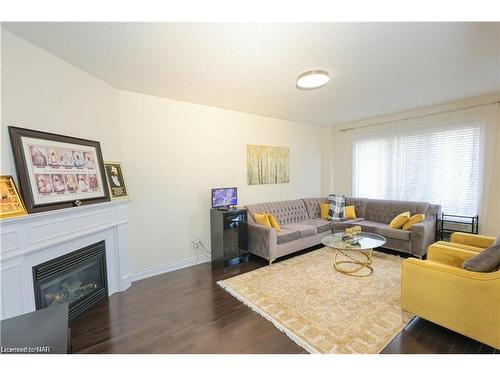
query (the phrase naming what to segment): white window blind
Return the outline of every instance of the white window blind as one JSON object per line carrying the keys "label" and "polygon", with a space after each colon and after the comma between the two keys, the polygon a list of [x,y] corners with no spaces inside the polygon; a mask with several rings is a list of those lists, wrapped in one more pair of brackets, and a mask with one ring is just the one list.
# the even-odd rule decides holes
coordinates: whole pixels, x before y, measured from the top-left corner
{"label": "white window blind", "polygon": [[483,147],[483,125],[479,119],[458,114],[451,116],[437,116],[406,121],[375,129],[366,129],[355,132],[353,146],[353,195],[359,197],[421,201],[441,204],[444,212],[460,215],[475,215],[479,213],[482,187]]}

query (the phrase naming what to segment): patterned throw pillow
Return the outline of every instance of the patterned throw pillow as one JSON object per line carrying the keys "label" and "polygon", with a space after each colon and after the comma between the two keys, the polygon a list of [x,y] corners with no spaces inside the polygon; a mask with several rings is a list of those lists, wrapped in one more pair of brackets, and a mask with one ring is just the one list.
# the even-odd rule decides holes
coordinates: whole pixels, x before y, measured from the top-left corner
{"label": "patterned throw pillow", "polygon": [[328,197],[329,209],[328,215],[328,219],[331,221],[337,221],[344,220],[344,218],[345,196],[341,195],[338,196],[334,194],[330,194]]}

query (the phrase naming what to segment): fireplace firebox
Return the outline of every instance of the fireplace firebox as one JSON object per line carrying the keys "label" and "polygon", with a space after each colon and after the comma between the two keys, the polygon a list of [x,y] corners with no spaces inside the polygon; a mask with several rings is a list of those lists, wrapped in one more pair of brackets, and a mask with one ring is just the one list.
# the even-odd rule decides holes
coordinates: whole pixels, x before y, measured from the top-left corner
{"label": "fireplace firebox", "polygon": [[69,302],[69,320],[72,321],[103,300],[107,299],[108,295],[106,264],[105,241],[99,242],[43,263],[33,267],[33,276],[36,310],[59,304]]}

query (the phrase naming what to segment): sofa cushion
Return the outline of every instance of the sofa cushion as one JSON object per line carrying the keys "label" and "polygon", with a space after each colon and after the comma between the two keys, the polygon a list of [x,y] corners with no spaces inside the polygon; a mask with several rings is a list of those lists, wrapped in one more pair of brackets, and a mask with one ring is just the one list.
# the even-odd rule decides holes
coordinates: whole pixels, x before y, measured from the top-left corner
{"label": "sofa cushion", "polygon": [[316,227],[317,233],[321,233],[329,231],[333,230],[332,229],[332,222],[323,219],[313,218],[314,219],[309,219],[305,222],[307,225],[311,225]]}
{"label": "sofa cushion", "polygon": [[462,264],[462,268],[470,271],[479,272],[491,272],[497,270],[500,265],[500,244],[496,244],[482,251],[477,255],[472,257],[467,260]]}
{"label": "sofa cushion", "polygon": [[379,234],[387,238],[391,238],[396,239],[409,241],[410,239],[410,234],[411,232],[407,230],[397,229],[393,229],[388,226],[384,227],[379,227],[377,231],[377,234]]}
{"label": "sofa cushion", "polygon": [[362,227],[362,231],[364,231],[372,233],[379,233],[377,232],[379,228],[388,227],[388,225],[382,223],[365,220],[362,221],[360,221],[356,222],[356,225],[360,225]]}
{"label": "sofa cushion", "polygon": [[337,231],[342,230],[342,231],[346,229],[345,228],[357,225],[358,222],[363,221],[364,221],[364,218],[357,218],[355,219],[347,220],[339,222],[333,222],[333,229]]}
{"label": "sofa cushion", "polygon": [[398,229],[392,229],[386,224],[376,222],[368,221],[361,221],[355,224],[360,225],[363,231],[372,233],[379,234],[385,237],[408,241],[410,240],[410,231],[406,231]]}
{"label": "sofa cushion", "polygon": [[298,231],[300,236],[300,238],[302,238],[310,236],[317,234],[317,230],[315,226],[307,224],[305,223],[307,222],[301,222],[299,223],[292,223],[285,225],[287,226],[282,226],[282,228]]}
{"label": "sofa cushion", "polygon": [[281,244],[289,242],[296,240],[298,240],[300,237],[299,231],[282,227],[281,226],[281,230],[277,233],[277,244]]}

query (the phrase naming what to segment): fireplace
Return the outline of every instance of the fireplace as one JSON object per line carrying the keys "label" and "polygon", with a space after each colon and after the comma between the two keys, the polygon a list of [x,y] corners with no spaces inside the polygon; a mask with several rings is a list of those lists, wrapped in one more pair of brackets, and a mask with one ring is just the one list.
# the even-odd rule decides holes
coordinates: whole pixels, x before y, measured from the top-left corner
{"label": "fireplace", "polygon": [[107,299],[108,293],[106,267],[105,240],[91,245],[43,263],[33,267],[33,276],[36,310],[66,302],[69,302],[69,321],[73,320],[103,300]]}

